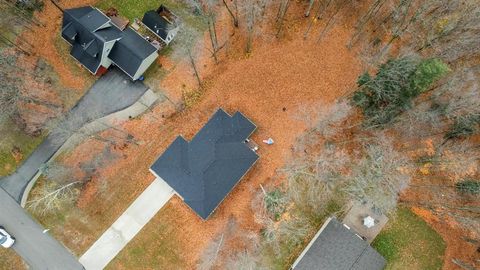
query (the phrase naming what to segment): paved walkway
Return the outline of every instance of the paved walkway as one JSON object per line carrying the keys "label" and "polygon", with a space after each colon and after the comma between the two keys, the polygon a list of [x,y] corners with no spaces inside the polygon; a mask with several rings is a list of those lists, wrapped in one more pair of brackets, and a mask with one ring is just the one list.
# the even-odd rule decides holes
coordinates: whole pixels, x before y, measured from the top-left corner
{"label": "paved walkway", "polygon": [[165,204],[173,196],[174,192],[162,179],[157,178],[129,207],[113,224],[87,251],[80,259],[86,270],[99,270],[105,268],[108,264],[148,222]]}
{"label": "paved walkway", "polygon": [[[71,136],[65,142],[55,153],[51,158],[43,163],[48,163],[66,150],[70,149],[82,141],[88,136],[99,133],[105,130],[119,122],[127,121],[132,117],[136,117],[142,114],[154,104],[157,102],[163,102],[165,98],[156,94],[152,90],[147,90],[135,103],[127,108],[92,121],[86,124],[78,130]],[[31,189],[35,186],[36,182],[41,175],[41,171],[37,171],[37,173],[33,176],[22,194],[20,205],[25,208]]]}
{"label": "paved walkway", "polygon": [[[94,115],[98,118],[126,108],[133,104],[144,94],[147,89],[142,82],[133,82],[119,70],[113,68],[98,80],[71,111],[66,121],[70,121],[69,129],[78,129],[91,120],[77,117],[83,115]],[[23,192],[27,185],[37,172],[39,167],[48,160],[59,148],[63,144],[67,138],[60,139],[57,137],[48,136],[40,145],[24,162],[12,175],[0,179],[0,187],[4,189],[13,198],[20,203]],[[83,121],[78,121],[78,119],[83,119]]]}
{"label": "paved walkway", "polygon": [[0,187],[0,225],[4,226],[6,230],[16,238],[16,241],[12,248],[16,252],[27,262],[31,269],[40,270],[80,270],[84,268],[71,253],[57,241],[47,233],[43,233],[44,228],[37,224],[24,209],[3,190]]}

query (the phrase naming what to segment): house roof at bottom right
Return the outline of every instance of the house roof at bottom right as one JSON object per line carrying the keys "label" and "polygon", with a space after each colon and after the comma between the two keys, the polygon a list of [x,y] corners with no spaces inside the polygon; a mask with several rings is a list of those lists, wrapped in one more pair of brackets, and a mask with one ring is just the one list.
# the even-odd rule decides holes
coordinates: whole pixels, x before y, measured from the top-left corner
{"label": "house roof at bottom right", "polygon": [[385,259],[365,241],[359,237],[356,233],[334,218],[327,219],[327,221],[295,262],[291,269],[298,270],[312,270],[316,269],[327,270],[380,270],[384,268],[386,263]]}

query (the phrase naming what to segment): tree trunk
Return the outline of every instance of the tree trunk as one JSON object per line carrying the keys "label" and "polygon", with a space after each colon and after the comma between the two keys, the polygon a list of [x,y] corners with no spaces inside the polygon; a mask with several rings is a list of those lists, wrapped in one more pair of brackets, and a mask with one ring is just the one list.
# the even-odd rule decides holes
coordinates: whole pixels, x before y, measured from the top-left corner
{"label": "tree trunk", "polygon": [[21,52],[28,56],[30,56],[30,53],[22,48],[14,42],[9,39],[9,38],[5,36],[0,33],[0,40],[3,40],[5,44],[9,44],[13,46]]}
{"label": "tree trunk", "polygon": [[309,5],[306,11],[305,12],[304,16],[307,17],[309,17],[311,10],[314,4],[315,0],[310,0],[309,3]]}
{"label": "tree trunk", "polygon": [[223,2],[228,12],[232,18],[234,23],[234,25],[237,29],[239,25],[238,21],[238,18],[234,15],[232,11],[229,7],[226,2],[226,0],[223,0]]}
{"label": "tree trunk", "polygon": [[279,20],[279,24],[278,29],[276,35],[277,38],[279,38],[281,32],[283,27],[284,22],[284,18],[289,7],[290,0],[283,0],[280,5]]}
{"label": "tree trunk", "polygon": [[341,3],[337,4],[337,8],[333,14],[331,15],[324,28],[320,34],[317,40],[317,42],[320,42],[321,40],[330,28],[334,23],[336,18],[336,16],[345,5],[345,4],[349,2],[351,0],[343,0]]}
{"label": "tree trunk", "polygon": [[217,54],[218,46],[216,42],[215,28],[213,23],[209,18],[208,23],[208,29],[211,42],[212,46],[213,58],[214,56],[215,63],[218,63]]}
{"label": "tree trunk", "polygon": [[200,78],[196,65],[195,61],[192,54],[190,50],[188,50],[188,55],[192,66],[194,70],[194,73],[198,82],[200,88],[203,88],[201,79]]}
{"label": "tree trunk", "polygon": [[17,13],[23,20],[29,22],[27,23],[32,23],[38,26],[46,26],[40,22],[33,17],[28,14],[13,3],[8,1],[9,0],[3,0],[3,2],[17,10]]}
{"label": "tree trunk", "polygon": [[331,3],[333,1],[331,0],[327,0],[329,1],[325,4],[326,3],[321,3],[318,7],[318,8],[315,14],[315,18],[312,20],[310,20],[308,27],[304,34],[304,39],[306,39],[310,31],[314,21],[316,20],[320,20],[323,15],[323,14]]}
{"label": "tree trunk", "polygon": [[63,13],[64,9],[63,11],[63,8],[58,5],[55,0],[50,0],[54,6],[58,9]]}
{"label": "tree trunk", "polygon": [[347,46],[348,48],[352,48],[360,36],[363,30],[366,25],[378,12],[386,1],[387,0],[376,0],[370,7],[366,14],[361,18],[356,28],[356,31],[352,36],[348,45]]}

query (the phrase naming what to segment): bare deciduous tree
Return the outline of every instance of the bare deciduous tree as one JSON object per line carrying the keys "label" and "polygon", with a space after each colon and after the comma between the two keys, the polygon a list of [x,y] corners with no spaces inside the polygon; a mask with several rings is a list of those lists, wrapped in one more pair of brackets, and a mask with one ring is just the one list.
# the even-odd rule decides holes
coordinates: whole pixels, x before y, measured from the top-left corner
{"label": "bare deciduous tree", "polygon": [[369,7],[368,11],[360,18],[356,26],[355,32],[352,36],[349,42],[348,47],[351,48],[357,42],[359,38],[363,33],[364,29],[369,21],[373,19],[375,17],[382,7],[387,1],[388,0],[375,0]]}
{"label": "bare deciduous tree", "polygon": [[226,0],[222,0],[224,5],[226,8],[229,14],[232,18],[234,25],[234,26],[238,28],[239,27],[238,14],[238,7],[237,0],[232,0],[234,1],[235,13],[232,10],[227,3]]}
{"label": "bare deciduous tree", "polygon": [[400,192],[406,188],[410,181],[410,164],[407,158],[394,149],[391,141],[385,135],[377,135],[378,141],[376,144],[370,144],[365,146],[365,156],[356,162],[356,166],[353,166],[351,175],[347,176],[349,185],[343,189],[348,194],[354,199],[361,202],[365,202],[371,205],[379,212],[388,214],[395,210]]}
{"label": "bare deciduous tree", "polygon": [[270,4],[270,0],[245,0],[242,6],[242,10],[245,15],[246,29],[247,35],[246,52],[251,54],[253,47],[253,41],[257,25],[262,22],[266,11],[269,4]]}
{"label": "bare deciduous tree", "polygon": [[238,270],[260,270],[267,269],[262,267],[261,267],[258,262],[258,258],[251,252],[247,250],[245,250],[235,254],[235,255],[230,258],[227,264],[227,268],[225,269]]}
{"label": "bare deciduous tree", "polygon": [[180,25],[180,29],[175,40],[176,49],[174,52],[174,58],[180,58],[182,59],[186,57],[190,63],[193,69],[195,78],[196,78],[200,88],[202,88],[202,83],[196,62],[199,51],[200,44],[201,40],[201,33],[189,26],[184,23]]}
{"label": "bare deciduous tree", "polygon": [[208,244],[206,248],[202,253],[198,262],[197,267],[200,270],[207,270],[214,269],[220,263],[219,260],[220,254],[223,248],[226,244],[225,243],[231,239],[237,232],[237,221],[232,217],[230,217],[222,232],[218,235]]}
{"label": "bare deciduous tree", "polygon": [[94,176],[98,174],[98,168],[105,167],[118,157],[107,145],[102,151],[94,156],[90,159],[75,166],[68,166],[57,161],[51,161],[41,167],[40,171],[45,178],[42,182],[41,188],[35,189],[35,193],[32,193],[33,199],[27,202],[27,207],[31,209],[35,213],[41,215],[46,215],[59,210],[63,206],[75,201],[79,194],[79,187],[91,180]]}
{"label": "bare deciduous tree", "polygon": [[56,161],[52,161],[42,165],[39,169],[39,170],[42,174],[44,176],[49,180],[53,181],[60,184],[63,183],[68,183],[72,182],[73,169],[70,167],[64,165]]}
{"label": "bare deciduous tree", "polygon": [[43,185],[38,194],[35,194],[36,198],[32,200],[27,202],[27,208],[31,209],[35,213],[41,216],[43,216],[59,210],[64,204],[72,203],[79,191],[75,189],[75,186],[81,183],[79,180],[74,182],[68,183],[60,186],[53,184],[55,183],[47,182]]}
{"label": "bare deciduous tree", "polygon": [[279,4],[279,7],[276,20],[277,24],[277,31],[276,36],[277,38],[280,37],[281,32],[283,28],[285,17],[286,14],[290,5],[290,0],[281,0]]}

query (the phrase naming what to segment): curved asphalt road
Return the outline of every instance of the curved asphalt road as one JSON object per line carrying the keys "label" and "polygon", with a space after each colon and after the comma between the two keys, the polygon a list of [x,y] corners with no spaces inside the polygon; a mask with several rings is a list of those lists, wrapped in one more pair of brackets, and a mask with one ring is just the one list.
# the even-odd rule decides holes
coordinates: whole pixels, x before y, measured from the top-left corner
{"label": "curved asphalt road", "polygon": [[[83,269],[83,267],[69,251],[51,236],[43,233],[43,229],[19,204],[24,190],[41,165],[47,161],[59,148],[65,142],[48,136],[44,141],[27,159],[15,173],[7,177],[0,179],[0,223],[17,241],[12,248],[35,270],[72,270]],[[70,115],[94,115],[101,117],[126,108],[133,104],[144,94],[147,89],[141,82],[133,82],[119,70],[111,68],[108,73],[99,79],[71,111]],[[85,124],[88,120],[84,122],[74,122],[79,128]]]}
{"label": "curved asphalt road", "polygon": [[47,233],[43,234],[43,228],[34,221],[17,202],[13,199],[0,187],[0,225],[4,227],[12,236],[16,238],[16,242],[12,247],[28,264],[33,270],[79,270],[84,268],[69,251],[57,241]]}
{"label": "curved asphalt road", "polygon": [[[132,82],[127,76],[117,69],[111,68],[109,72],[100,78],[72,109],[66,121],[73,119],[80,119],[79,115],[93,115],[98,118],[126,108],[134,103],[148,90],[142,82]],[[0,186],[12,196],[16,201],[20,203],[23,192],[30,181],[37,172],[40,166],[50,159],[51,156],[57,151],[67,138],[61,141],[57,138],[53,138],[49,135],[34,151],[12,175],[0,179]],[[74,120],[70,126],[77,129],[84,125],[89,119],[84,119],[85,121]]]}

